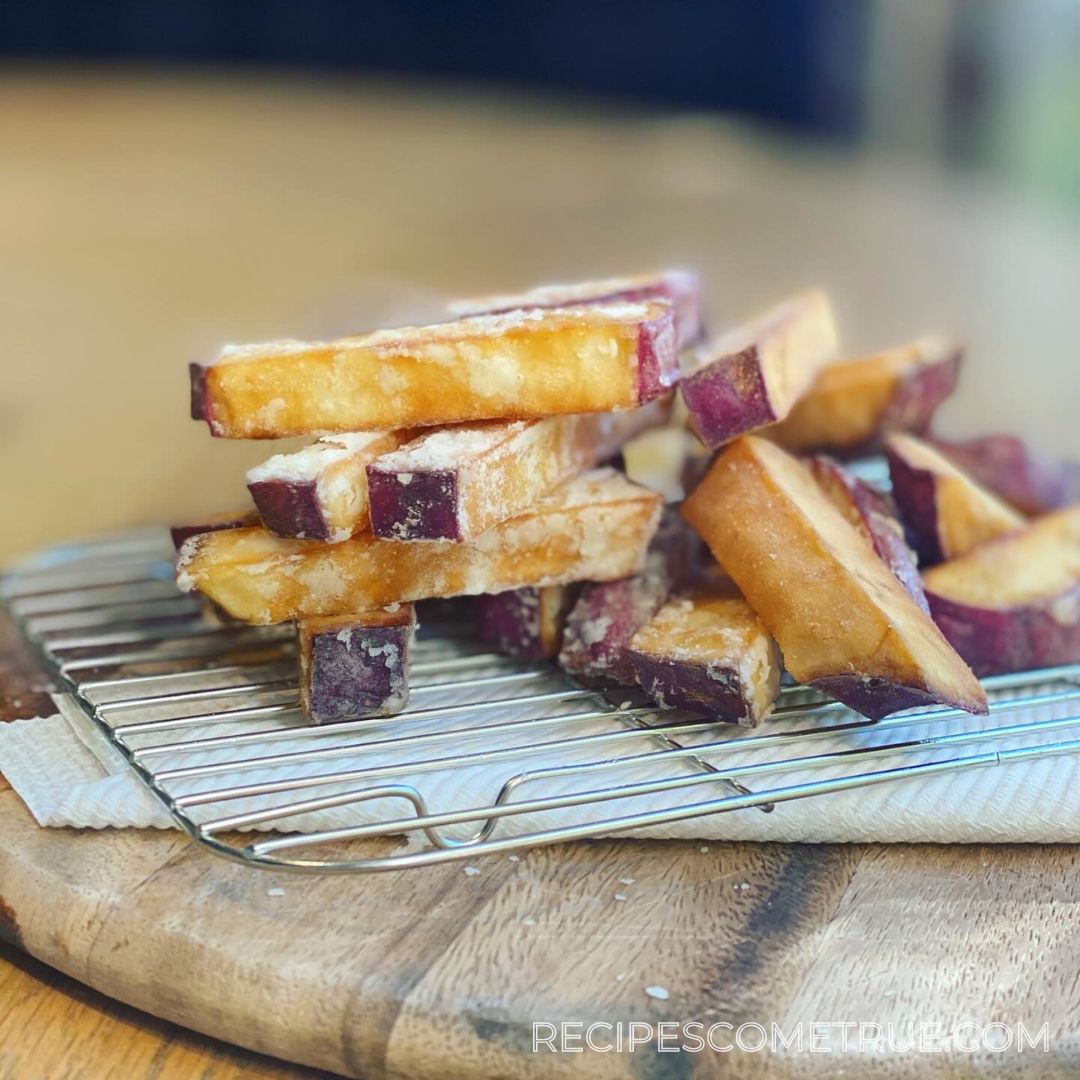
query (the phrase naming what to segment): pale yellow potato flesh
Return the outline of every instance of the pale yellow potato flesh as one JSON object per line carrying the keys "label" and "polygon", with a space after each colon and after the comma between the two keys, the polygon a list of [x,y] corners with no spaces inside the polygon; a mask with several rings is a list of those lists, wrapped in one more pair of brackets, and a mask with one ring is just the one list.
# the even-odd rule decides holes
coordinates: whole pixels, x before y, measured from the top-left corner
{"label": "pale yellow potato flesh", "polygon": [[886,439],[886,447],[901,455],[909,467],[921,470],[933,478],[933,515],[936,522],[937,541],[943,560],[953,559],[963,555],[984,542],[1024,527],[1027,519],[995,495],[980,486],[931,446],[913,436],[897,433]]}
{"label": "pale yellow potato flesh", "polygon": [[1080,506],[1074,506],[1039,518],[1022,531],[987,543],[963,556],[941,564],[926,571],[922,577],[927,590],[953,601],[974,607],[1006,610],[1016,606],[1054,599],[1080,586]]}
{"label": "pale yellow potato flesh", "polygon": [[872,441],[882,426],[883,418],[901,383],[926,366],[942,362],[956,347],[938,338],[926,338],[877,354],[838,361],[825,367],[785,419],[767,430],[766,436],[791,451],[855,448]]}
{"label": "pale yellow potato flesh", "polygon": [[284,341],[227,348],[216,363],[201,369],[200,413],[216,435],[235,438],[272,438],[315,433],[389,429],[487,419],[516,419],[634,407],[641,402],[639,342],[641,324],[668,317],[666,350],[675,349],[669,304],[649,302],[481,315],[434,326],[383,331],[329,342]]}

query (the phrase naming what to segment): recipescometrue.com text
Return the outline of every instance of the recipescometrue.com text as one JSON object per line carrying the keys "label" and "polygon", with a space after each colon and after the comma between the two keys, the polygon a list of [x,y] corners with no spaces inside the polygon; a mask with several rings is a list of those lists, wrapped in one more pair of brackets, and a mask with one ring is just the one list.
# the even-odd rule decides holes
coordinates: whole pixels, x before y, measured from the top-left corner
{"label": "recipescometrue.com text", "polygon": [[620,1053],[646,1051],[665,1053],[755,1053],[762,1052],[785,1053],[964,1053],[1045,1052],[1049,1050],[1048,1025],[1031,1028],[1020,1022],[962,1022],[952,1026],[935,1022],[885,1023],[850,1021],[814,1021],[786,1025],[743,1022],[653,1021],[589,1021],[532,1022],[532,1051],[539,1053]]}

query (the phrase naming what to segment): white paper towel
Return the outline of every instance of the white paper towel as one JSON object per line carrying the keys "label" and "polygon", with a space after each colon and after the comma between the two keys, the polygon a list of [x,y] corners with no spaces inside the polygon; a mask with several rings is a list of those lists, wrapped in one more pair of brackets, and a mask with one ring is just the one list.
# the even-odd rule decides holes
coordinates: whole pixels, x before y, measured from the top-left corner
{"label": "white paper towel", "polygon": [[[754,808],[699,817],[634,831],[633,835],[672,838],[802,841],[1065,842],[1080,839],[1080,755],[1067,755],[917,778],[778,804],[770,815]],[[56,716],[0,725],[0,769],[42,826],[170,828],[171,818],[73,702],[58,695]],[[723,768],[923,737],[932,730],[935,734],[1077,715],[1077,700],[999,711],[993,718],[969,717],[922,726],[875,726],[778,747],[742,749],[724,754]],[[451,810],[493,800],[510,772],[553,764],[542,752],[522,766],[459,757],[484,751],[482,734],[440,750],[459,755],[454,767],[393,776],[393,783],[414,786],[431,811]],[[674,792],[504,819],[496,835],[604,819],[619,814],[716,798],[731,790],[715,783]],[[992,744],[978,742],[870,762],[853,762],[821,768],[802,767],[745,778],[746,786],[756,790],[988,750]],[[377,822],[409,808],[402,802],[385,800],[358,803],[280,820],[275,826],[291,832]],[[203,778],[189,782],[188,791],[327,771],[326,760]],[[648,761],[629,769],[597,774],[597,786],[672,775],[670,763],[660,775]],[[394,748],[354,759],[350,754],[331,760],[334,770],[399,763],[405,750]],[[211,763],[236,758],[236,750],[210,749],[158,762],[157,767]],[[1038,735],[995,741],[995,749],[1080,737],[1080,721],[1076,726]],[[551,778],[518,788],[514,801],[573,789]],[[213,813],[236,812],[271,805],[273,799],[262,796],[216,806]],[[595,748],[562,752],[557,764],[597,759]],[[485,723],[513,720],[513,702],[492,711]],[[611,721],[596,721],[573,734],[589,735],[611,730]],[[679,739],[686,745],[715,740],[715,730]],[[311,789],[312,796],[350,789],[348,783]],[[791,730],[798,721],[768,723],[762,732]],[[277,754],[311,744],[282,741],[272,748]],[[1024,692],[1062,690],[1063,683],[1024,688]],[[354,732],[338,737],[342,746],[358,741]],[[699,772],[689,761],[680,767],[689,776]],[[829,723],[859,718],[840,712]],[[476,824],[457,827],[457,835],[467,835]],[[294,792],[276,799],[290,801],[300,797]],[[229,734],[220,725],[212,734]]]}

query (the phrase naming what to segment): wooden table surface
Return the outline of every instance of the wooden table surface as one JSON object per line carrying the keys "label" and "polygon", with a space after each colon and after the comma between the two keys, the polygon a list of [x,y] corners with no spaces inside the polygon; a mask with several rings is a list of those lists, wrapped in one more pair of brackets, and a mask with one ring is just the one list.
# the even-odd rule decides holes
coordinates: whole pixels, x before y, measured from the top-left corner
{"label": "wooden table surface", "polygon": [[[1073,358],[1075,285],[1080,276],[1080,227],[1052,213],[936,169],[837,154],[769,139],[715,120],[610,113],[375,84],[12,72],[0,76],[0,354],[0,443],[6,468],[0,561],[50,539],[141,521],[179,518],[238,500],[243,466],[269,454],[268,446],[215,442],[186,418],[185,363],[229,341],[330,334],[426,316],[445,295],[673,264],[691,265],[705,273],[711,320],[718,325],[795,288],[818,281],[833,289],[851,349],[890,343],[938,326],[960,330],[973,347],[962,394],[943,414],[951,431],[1022,429],[1051,449],[1078,452],[1070,407],[1080,392],[1080,367]],[[192,1034],[114,1003],[8,949],[0,957],[0,1076],[315,1076]],[[1068,849],[941,852],[936,881],[967,881],[956,922],[926,932],[955,934],[996,895],[1076,902],[1073,857]],[[904,853],[820,849],[838,883],[823,902],[840,906],[849,940],[844,980],[875,978],[859,959],[881,944],[850,910],[852,883],[881,900]],[[1052,950],[1039,952],[1045,990],[1058,1004],[1075,992],[1075,964]],[[1042,908],[1046,922],[1022,928],[1032,941],[1061,945],[1062,906]],[[1017,951],[1016,984],[984,988],[1004,1002],[1039,985],[1021,977],[1024,941],[991,945]],[[35,686],[4,686],[5,701],[22,715],[35,704]],[[954,955],[957,986],[979,978]],[[758,856],[733,845],[730,858],[742,866]]]}

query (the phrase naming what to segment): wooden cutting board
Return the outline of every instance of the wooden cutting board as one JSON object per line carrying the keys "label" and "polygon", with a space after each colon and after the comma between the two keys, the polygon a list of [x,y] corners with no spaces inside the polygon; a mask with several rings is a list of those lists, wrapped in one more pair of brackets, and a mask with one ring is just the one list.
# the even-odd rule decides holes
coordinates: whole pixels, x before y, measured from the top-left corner
{"label": "wooden cutting board", "polygon": [[[945,1076],[995,1073],[1001,1055],[720,1054],[598,1053],[552,1055],[532,1052],[532,1021],[688,1021],[777,1024],[850,1021],[886,1024],[1024,1022],[1032,1032],[1047,1023],[1050,1050],[1007,1059],[1013,1070],[1046,1077],[1074,1075],[1080,1040],[1080,936],[1074,932],[1080,853],[1072,847],[810,845],[593,842],[476,860],[476,875],[454,865],[368,876],[320,877],[260,872],[219,860],[171,832],[41,830],[6,784],[0,792],[0,933],[34,956],[111,996],[166,1019],[262,1052],[351,1076],[429,1078],[767,1076]],[[0,717],[9,720],[48,708],[47,682],[4,625],[0,630]],[[668,991],[666,1000],[645,993],[657,985]]]}

